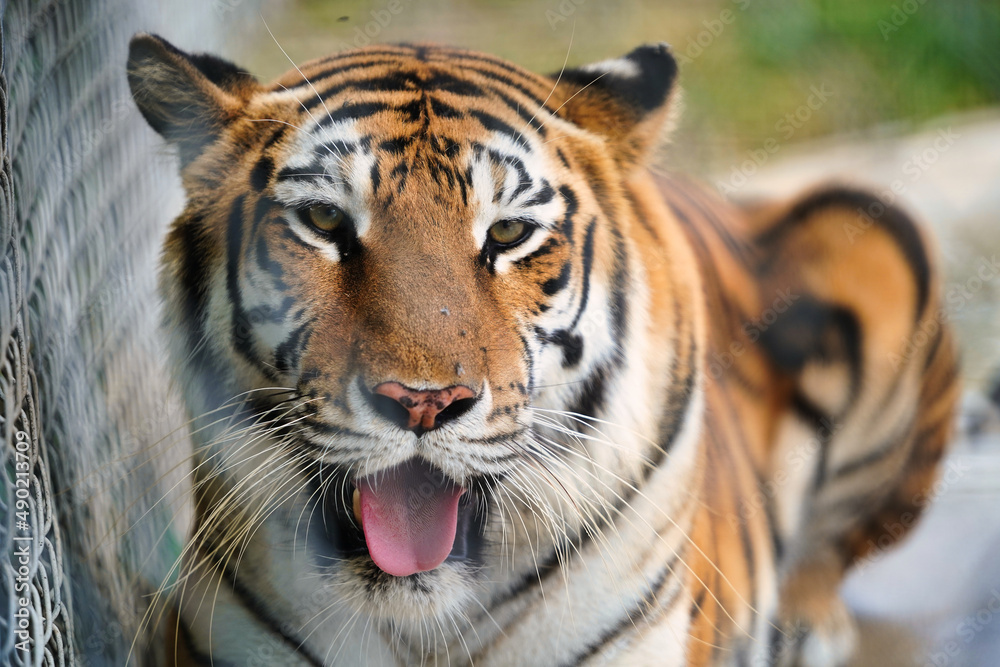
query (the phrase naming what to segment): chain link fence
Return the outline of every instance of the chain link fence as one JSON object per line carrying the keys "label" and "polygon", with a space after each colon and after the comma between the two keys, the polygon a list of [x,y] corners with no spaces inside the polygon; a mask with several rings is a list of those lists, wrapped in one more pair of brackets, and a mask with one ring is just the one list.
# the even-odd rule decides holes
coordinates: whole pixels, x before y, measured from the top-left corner
{"label": "chain link fence", "polygon": [[48,457],[37,408],[38,391],[30,353],[31,339],[25,312],[28,296],[24,281],[24,236],[27,230],[17,221],[9,137],[8,71],[11,58],[20,55],[11,51],[11,39],[19,49],[31,19],[5,10],[0,39],[2,46],[0,74],[0,182],[0,238],[3,249],[3,262],[0,266],[0,345],[4,351],[0,377],[2,454],[4,474],[0,476],[0,551],[7,558],[0,558],[0,663],[12,665],[73,665],[70,592],[65,573],[59,526],[54,516]]}
{"label": "chain link fence", "polygon": [[[163,653],[149,608],[153,593],[165,584],[181,548],[187,520],[185,416],[170,386],[159,334],[155,271],[162,234],[183,203],[175,162],[132,105],[124,72],[128,41],[139,30],[158,32],[188,50],[222,51],[219,25],[233,22],[233,2],[182,0],[0,0],[0,344],[0,465],[0,666],[109,666],[161,664]],[[239,13],[256,16],[249,0]]]}

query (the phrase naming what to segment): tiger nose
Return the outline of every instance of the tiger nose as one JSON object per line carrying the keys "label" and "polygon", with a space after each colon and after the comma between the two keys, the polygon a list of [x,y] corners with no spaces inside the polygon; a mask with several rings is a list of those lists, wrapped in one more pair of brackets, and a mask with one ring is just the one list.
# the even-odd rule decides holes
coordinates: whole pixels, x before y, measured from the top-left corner
{"label": "tiger nose", "polygon": [[468,387],[461,385],[455,385],[443,389],[429,390],[415,390],[396,382],[383,382],[373,389],[373,406],[384,417],[403,428],[420,434],[438,427],[458,417],[468,411],[476,401],[475,393]]}

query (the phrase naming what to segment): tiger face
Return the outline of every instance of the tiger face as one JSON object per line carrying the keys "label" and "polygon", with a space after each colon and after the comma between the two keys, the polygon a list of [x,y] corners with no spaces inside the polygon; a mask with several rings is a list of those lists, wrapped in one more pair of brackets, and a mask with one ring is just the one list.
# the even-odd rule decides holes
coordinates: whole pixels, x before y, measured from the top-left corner
{"label": "tiger face", "polygon": [[[544,78],[487,55],[433,46],[377,46],[306,63],[266,87],[228,61],[180,52],[156,36],[140,35],[131,44],[128,81],[148,123],[177,148],[188,204],[167,235],[160,278],[173,365],[192,417],[196,518],[173,588],[174,635],[166,642],[175,665],[469,664],[482,665],[625,664],[844,664],[856,641],[850,614],[837,594],[846,570],[874,545],[899,538],[899,517],[918,515],[949,437],[959,388],[955,350],[940,320],[941,290],[923,231],[894,206],[870,219],[874,197],[848,188],[823,188],[784,205],[735,209],[678,177],[653,177],[645,166],[671,111],[676,65],[665,46],[642,47],[623,57]],[[900,342],[934,326],[936,340],[896,364]],[[765,330],[749,327],[777,294],[795,294]],[[861,239],[842,231],[864,227]]]}
{"label": "tiger face", "polygon": [[[628,193],[668,114],[676,67],[665,46],[642,47],[622,59],[545,78],[483,54],[431,46],[381,46],[342,53],[298,67],[267,87],[226,61],[182,53],[155,36],[133,40],[129,73],[133,93],[148,123],[178,148],[188,203],[166,240],[162,279],[172,351],[196,427],[201,516],[197,539],[213,540],[207,556],[240,551],[242,572],[271,572],[279,560],[297,573],[282,584],[259,584],[284,612],[304,590],[356,609],[401,623],[461,612],[538,573],[539,561],[558,559],[649,468],[662,442],[681,431],[698,380],[696,326],[695,272],[681,242],[662,243],[672,232],[648,221],[651,203]],[[610,415],[620,430],[609,447],[599,418]],[[638,243],[633,229],[642,226],[659,245]]]}

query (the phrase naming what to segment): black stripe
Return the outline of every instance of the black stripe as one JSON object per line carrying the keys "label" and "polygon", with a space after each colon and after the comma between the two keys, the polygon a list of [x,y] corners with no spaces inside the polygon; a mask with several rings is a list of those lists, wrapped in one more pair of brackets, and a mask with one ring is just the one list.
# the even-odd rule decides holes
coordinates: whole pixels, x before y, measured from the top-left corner
{"label": "black stripe", "polygon": [[431,111],[436,117],[453,119],[464,117],[465,113],[461,110],[434,97],[431,97],[429,101],[430,103]]}
{"label": "black stripe", "polygon": [[506,135],[510,140],[530,152],[530,147],[520,134],[513,129],[510,125],[489,113],[477,109],[473,109],[468,113],[481,123],[482,126],[489,131]]}
{"label": "black stripe", "polygon": [[[747,568],[748,588],[752,596],[757,590],[756,581],[757,577],[755,552],[748,525],[746,521],[739,521],[740,530],[739,535],[742,545],[745,562]],[[751,601],[751,607],[757,608],[756,599]]]}
{"label": "black stripe", "polygon": [[934,394],[922,399],[925,405],[930,404],[940,399],[945,394],[952,390],[955,383],[959,381],[960,373],[960,365],[953,359],[944,372],[944,376],[936,380],[934,387],[938,390]]}
{"label": "black stripe", "polygon": [[377,194],[381,180],[379,165],[380,164],[376,163],[372,167],[370,171],[370,178],[372,186],[372,190],[373,194]]}
{"label": "black stripe", "polygon": [[605,405],[609,376],[615,371],[615,366],[607,361],[596,365],[590,374],[582,383],[582,389],[570,408],[571,412],[591,417],[599,417]]}
{"label": "black stripe", "polygon": [[862,358],[863,338],[860,322],[854,312],[844,307],[835,307],[832,316],[833,323],[840,335],[840,342],[843,347],[837,351],[842,359],[848,364],[850,372],[850,382],[848,392],[849,400],[843,411],[849,410],[860,395],[863,370]]}
{"label": "black stripe", "polygon": [[[413,93],[417,90],[413,88],[407,89],[399,83],[399,80],[391,77],[378,77],[362,76],[339,82],[326,89],[319,91],[319,95],[315,96],[303,103],[303,107],[310,112],[320,105],[326,109],[327,102],[332,102],[337,95],[349,89],[353,92],[376,91]],[[385,88],[378,88],[379,84],[383,84]]]}
{"label": "black stripe", "polygon": [[[593,240],[596,218],[591,220],[586,232],[582,258],[582,270],[583,282],[580,300],[576,313],[570,325],[566,328],[557,330],[551,333],[543,333],[542,337],[545,342],[553,343],[563,348],[563,367],[569,368],[577,365],[582,357],[585,342],[575,331],[589,300],[591,274],[593,257]],[[616,362],[620,359],[620,355],[617,355]]]}
{"label": "black stripe", "polygon": [[366,136],[357,141],[349,141],[341,139],[337,139],[326,142],[313,149],[319,158],[332,155],[340,159],[356,152],[360,149],[368,149],[372,137]]}
{"label": "black stripe", "polygon": [[274,172],[275,166],[273,160],[267,156],[262,156],[251,170],[250,177],[250,182],[251,186],[255,191],[260,192],[266,188]]}
{"label": "black stripe", "polygon": [[596,218],[592,218],[586,230],[582,255],[581,269],[583,284],[582,283],[580,302],[576,313],[569,327],[570,331],[576,328],[589,301],[590,288],[594,249],[594,235],[596,224]]}
{"label": "black stripe", "polygon": [[[524,352],[524,358],[527,368],[528,385],[525,394],[530,395],[534,388],[534,374],[535,362],[532,350],[525,335],[519,329],[517,333]],[[486,348],[483,348],[485,357],[486,354]]]}
{"label": "black stripe", "polygon": [[702,264],[706,269],[701,272],[705,283],[706,296],[709,300],[710,305],[723,310],[718,316],[723,326],[727,326],[732,330],[737,330],[742,328],[746,321],[744,315],[738,311],[727,289],[722,285],[718,270],[710,270],[714,257],[706,242],[701,225],[695,223],[692,219],[680,206],[677,202],[668,200],[667,205],[683,225],[689,239]]}
{"label": "black stripe", "polygon": [[[833,319],[833,307],[828,303],[821,301],[806,293],[790,304],[784,313],[773,323],[765,328],[753,323],[749,330],[758,336],[759,346],[776,366],[787,374],[794,375],[800,372],[808,361],[819,358],[830,360],[831,354],[824,355],[822,351],[835,326]],[[750,325],[750,320],[743,318]]]}
{"label": "black stripe", "polygon": [[390,139],[383,140],[378,144],[378,149],[388,152],[394,155],[399,155],[403,153],[407,147],[411,145],[416,138],[413,134],[406,136],[401,136]]}
{"label": "black stripe", "polygon": [[506,592],[489,601],[489,608],[494,609],[525,594],[528,590],[536,587],[543,588],[545,581],[555,572],[559,571],[564,564],[563,555],[570,558],[590,539],[585,534],[574,536],[563,549],[552,548],[546,559],[520,577]]}
{"label": "black stripe", "polygon": [[818,429],[824,421],[829,422],[829,416],[800,392],[796,392],[793,396],[791,406],[794,412],[814,428]]}
{"label": "black stripe", "polygon": [[623,634],[631,630],[638,631],[639,623],[648,620],[646,616],[653,605],[660,610],[668,608],[677,598],[683,587],[678,585],[666,601],[659,601],[657,598],[673,570],[674,565],[679,561],[676,552],[670,561],[661,568],[653,579],[647,583],[646,590],[641,597],[612,628],[606,631],[594,642],[588,645],[586,649],[563,664],[568,665],[580,665],[600,653]]}
{"label": "black stripe", "polygon": [[463,207],[468,207],[468,190],[472,185],[466,181],[463,174],[459,172],[457,168],[455,170],[455,175],[459,188]]}
{"label": "black stripe", "polygon": [[[512,109],[520,113],[528,112],[526,105],[520,104],[506,95],[506,89],[513,89],[527,98],[538,108],[542,107],[544,101],[524,84],[536,81],[523,70],[509,63],[472,52],[466,52],[447,49],[438,49],[428,54],[431,62],[444,62],[448,67],[460,66],[463,72],[473,73],[491,81],[499,83],[500,87],[490,86],[490,91]],[[316,84],[329,77],[355,69],[359,70],[386,65],[403,65],[408,56],[419,58],[419,52],[405,50],[395,51],[384,49],[372,49],[348,54],[338,54],[334,59],[350,58],[350,62],[341,62],[312,74],[309,81],[304,80],[288,87],[294,89],[307,86],[310,82]],[[319,97],[325,100],[352,85],[363,86],[367,79],[363,78],[320,91]],[[510,73],[506,74],[473,65],[473,63],[485,64]],[[307,102],[310,108],[319,104],[320,100],[315,97]],[[388,59],[364,60],[376,56],[388,56]],[[395,79],[389,89],[398,87],[399,80]],[[544,135],[544,129],[539,125],[535,129]]]}
{"label": "black stripe", "polygon": [[565,368],[571,368],[577,366],[582,358],[585,344],[581,336],[564,329],[557,330],[551,333],[547,332],[540,328],[536,328],[536,332],[541,340],[547,343],[551,343],[559,346],[562,350],[563,355],[562,366]]}
{"label": "black stripe", "polygon": [[[501,84],[501,88],[491,86],[490,90],[494,92],[501,92],[505,89],[510,88],[515,90],[527,98],[540,110],[543,106],[544,100],[533,92],[526,86],[516,81],[508,75],[468,64],[462,64],[462,70],[466,72],[471,72],[497,83]],[[525,105],[519,105],[508,97],[504,101],[512,108],[526,108]]]}
{"label": "black stripe", "polygon": [[554,237],[550,237],[533,252],[514,261],[514,265],[519,268],[524,269],[530,268],[533,264],[535,260],[545,257],[555,251],[561,244],[560,240]]}
{"label": "black stripe", "polygon": [[[389,173],[389,179],[396,178],[398,179],[396,185],[397,193],[402,194],[407,183],[410,171],[410,164],[404,160],[403,160],[392,169]],[[390,197],[389,203],[391,203],[391,199]]]}
{"label": "black stripe", "polygon": [[543,178],[541,186],[524,205],[527,206],[535,206],[547,204],[554,198],[555,192],[547,180]]}
{"label": "black stripe", "polygon": [[315,248],[307,243],[286,225],[278,227],[278,232],[280,235],[282,240],[292,243],[299,248],[307,252],[311,253],[315,252]]}
{"label": "black stripe", "polygon": [[925,359],[923,371],[926,373],[934,361],[941,344],[945,337],[945,327],[941,324],[945,320],[944,313],[938,320],[938,329],[937,334],[932,342]]}
{"label": "black stripe", "polygon": [[842,363],[848,366],[849,382],[847,390],[848,401],[841,412],[848,411],[860,395],[863,370],[862,358],[863,340],[861,326],[855,313],[847,308],[820,301],[808,295],[804,295],[789,305],[787,309],[771,326],[760,330],[759,339],[760,347],[779,368],[790,373],[799,372],[809,361],[818,361],[824,364]]}
{"label": "black stripe", "polygon": [[[502,89],[491,86],[486,90],[481,89],[473,82],[442,73],[437,73],[434,78],[427,81],[415,79],[412,88],[401,84],[395,77],[366,78],[354,79],[337,84],[321,92],[321,98],[314,97],[302,104],[310,111],[320,104],[349,89],[353,92],[375,91],[379,92],[422,93],[444,92],[479,99],[486,97],[492,97],[504,104],[517,114],[542,137],[546,136],[545,128],[535,119],[526,106],[507,96]],[[446,118],[456,118],[464,116],[464,112],[433,97],[428,97],[433,113]],[[446,79],[452,83],[445,84]],[[517,85],[511,83],[512,88]]]}
{"label": "black stripe", "polygon": [[461,96],[474,97],[481,97],[485,96],[485,91],[478,85],[466,79],[458,77],[451,73],[440,70],[435,70],[430,78],[425,81],[418,83],[423,89],[432,92],[446,92]]}
{"label": "black stripe", "polygon": [[201,551],[204,556],[215,565],[221,576],[227,583],[249,613],[264,626],[283,641],[293,652],[314,667],[325,667],[324,661],[314,654],[304,645],[304,641],[294,636],[284,628],[288,624],[273,616],[263,603],[254,596],[252,592],[242,585],[221,560],[216,549],[205,546]]}
{"label": "black stripe", "polygon": [[282,291],[286,291],[288,287],[284,280],[284,269],[282,265],[271,257],[268,241],[265,235],[259,233],[255,252],[257,265],[265,272],[269,274],[275,281],[275,289]]}
{"label": "black stripe", "polygon": [[907,420],[901,432],[894,433],[861,456],[845,463],[832,472],[832,479],[840,480],[873,465],[878,463],[887,458],[905,444],[916,439],[911,437],[913,423]]}
{"label": "black stripe", "polygon": [[693,183],[679,182],[671,178],[668,182],[673,192],[685,200],[709,225],[716,235],[729,250],[731,255],[745,267],[751,267],[752,253],[750,247],[736,238],[723,223],[721,219],[707,199],[708,195],[700,186]]}
{"label": "black stripe", "polygon": [[512,155],[503,154],[493,149],[488,149],[487,154],[490,159],[499,166],[512,168],[516,171],[518,183],[515,190],[507,198],[508,203],[533,186],[534,182],[530,176],[524,163],[520,158]]}
{"label": "black stripe", "polygon": [[547,297],[552,297],[568,285],[571,275],[572,261],[565,262],[557,276],[546,281],[541,286],[542,291]]}
{"label": "black stripe", "polygon": [[539,77],[533,73],[525,70],[507,61],[491,55],[466,49],[451,47],[435,48],[435,50],[431,55],[436,60],[442,60],[450,64],[455,64],[461,61],[470,61],[487,64],[506,71],[519,77],[526,82],[535,82]]}
{"label": "black stripe", "polygon": [[284,167],[277,175],[277,180],[306,180],[310,181],[327,178],[321,163],[317,161],[302,167]]}
{"label": "black stripe", "polygon": [[829,416],[804,395],[799,390],[792,396],[791,407],[795,414],[817,432],[820,446],[820,454],[812,484],[813,496],[827,478],[828,470],[829,446],[833,435],[834,429],[827,426],[832,424]]}
{"label": "black stripe", "polygon": [[286,296],[276,308],[269,305],[259,306],[254,311],[260,313],[261,319],[275,323],[282,323],[288,316],[289,312],[297,302],[293,296]]}
{"label": "black stripe", "polygon": [[273,199],[262,195],[255,203],[251,221],[251,239],[259,235],[260,225],[264,220],[266,215],[271,212],[276,203]]}
{"label": "black stripe", "polygon": [[662,248],[662,241],[658,232],[653,226],[646,216],[641,213],[639,204],[636,200],[633,192],[626,190],[625,196],[634,217],[653,239],[657,248]]}
{"label": "black stripe", "polygon": [[566,207],[562,224],[562,232],[572,246],[575,244],[574,234],[575,224],[575,216],[579,208],[579,201],[572,188],[566,185],[559,187],[559,194],[563,197]]}
{"label": "black stripe", "polygon": [[239,286],[239,269],[242,257],[243,227],[243,209],[246,195],[241,195],[236,198],[231,206],[227,230],[227,272],[226,279],[227,291],[232,308],[230,327],[230,338],[233,348],[268,378],[274,380],[273,370],[267,365],[262,363],[251,342],[253,318],[243,307],[243,301]]}
{"label": "black stripe", "polygon": [[204,335],[204,310],[207,297],[207,290],[209,278],[209,270],[205,257],[208,241],[201,216],[194,216],[188,219],[180,221],[175,227],[173,233],[181,247],[178,277],[181,289],[184,326],[187,330],[190,350],[201,350]]}
{"label": "black stripe", "polygon": [[776,497],[771,494],[765,494],[764,510],[767,518],[767,527],[770,533],[772,544],[774,562],[782,565],[785,552],[784,539],[779,533],[779,527],[776,514]]}
{"label": "black stripe", "polygon": [[628,308],[628,258],[624,239],[617,226],[611,225],[610,230],[614,239],[614,267],[611,282],[610,306],[613,331],[612,338],[617,350],[624,350],[623,344],[626,335]]}
{"label": "black stripe", "polygon": [[298,326],[278,347],[275,353],[275,365],[280,372],[286,373],[290,372],[296,368],[311,335],[312,319]]}
{"label": "black stripe", "polygon": [[[348,89],[353,93],[360,92],[397,93],[445,92],[468,97],[484,97],[484,91],[474,83],[440,70],[433,72],[430,78],[425,79],[413,70],[400,69],[391,74],[382,76],[363,76],[343,81],[320,92],[323,101],[328,101],[333,97]],[[305,104],[310,110],[320,104],[320,99],[313,99]]]}
{"label": "black stripe", "polygon": [[689,619],[692,623],[701,612],[708,590],[707,585],[703,584],[699,589],[699,590],[692,602]]}
{"label": "black stripe", "polygon": [[[489,86],[488,90],[491,95],[519,116],[527,128],[531,128],[543,139],[547,137],[547,131],[537,116],[537,112],[533,112],[529,106],[511,98],[503,89],[496,86]],[[540,100],[532,96],[524,89],[519,90],[528,97],[536,104],[539,111],[542,109]],[[496,78],[476,69],[470,70],[491,78]],[[511,82],[506,85],[517,88],[519,87]]]}
{"label": "black stripe", "polygon": [[[668,395],[659,424],[657,442],[659,451],[654,453],[653,464],[658,467],[667,451],[672,448],[680,430],[694,391],[696,366],[695,357],[697,348],[692,331],[688,329],[685,335],[682,313],[677,295],[672,293],[671,298],[673,309],[673,330],[677,334],[671,339],[674,349],[674,355],[668,372],[672,387],[683,386],[682,393],[673,391]],[[688,370],[682,379],[679,375],[682,361]],[[681,342],[685,343],[683,357],[680,346]]]}
{"label": "black stripe", "polygon": [[[844,187],[834,187],[813,193],[794,205],[792,209],[769,229],[757,237],[758,242],[766,245],[774,242],[821,210],[829,207],[846,208],[855,213],[860,212],[866,219],[886,232],[893,238],[906,258],[916,280],[918,294],[915,318],[918,322],[929,300],[931,272],[927,252],[916,225],[910,217],[898,207],[885,205],[878,197],[871,193]],[[881,210],[881,214],[875,214],[874,210]]]}
{"label": "black stripe", "polygon": [[261,149],[262,154],[266,152],[279,141],[283,138],[289,126],[279,122],[276,129],[264,144]]}
{"label": "black stripe", "polygon": [[770,624],[770,633],[768,641],[768,652],[766,656],[768,662],[755,664],[780,665],[799,665],[803,646],[806,640],[812,633],[812,628],[796,621],[795,625],[784,624],[780,627],[775,623]]}
{"label": "black stripe", "polygon": [[[354,62],[340,63],[317,72],[297,83],[286,87],[288,91],[311,86],[317,89],[319,94],[313,96],[310,108],[319,104],[321,100],[326,100],[330,95],[329,91],[319,90],[318,86],[323,80],[350,70],[375,67],[383,65],[398,65],[400,57],[405,57],[406,53],[374,53],[370,54],[360,54],[356,57],[362,62]],[[376,60],[365,60],[376,55],[398,56],[397,58]]]}
{"label": "black stripe", "polygon": [[658,446],[654,448],[651,464],[644,473],[647,478],[663,461],[667,453],[672,447],[684,423],[684,419],[687,415],[690,403],[694,395],[697,370],[694,361],[695,347],[692,341],[688,347],[688,355],[687,361],[688,373],[682,378],[675,377],[680,364],[676,359],[671,365],[671,381],[672,389],[665,408],[658,435]]}
{"label": "black stripe", "polygon": [[564,167],[568,170],[573,170],[567,157],[561,148],[557,147],[556,150],[557,156]]}
{"label": "black stripe", "polygon": [[407,103],[394,106],[393,109],[407,117],[405,120],[412,122],[416,122],[422,119],[427,105],[422,98],[418,97]]}
{"label": "black stripe", "polygon": [[180,637],[178,638],[183,644],[188,654],[199,666],[210,667],[237,667],[231,663],[204,653],[196,647],[190,629],[178,612],[178,618],[177,623]]}
{"label": "black stripe", "polygon": [[[361,439],[371,437],[367,435],[347,428],[326,423],[318,420],[306,417],[302,419],[302,424],[321,434],[329,436],[348,436]],[[303,411],[309,413],[318,414],[318,409],[311,406],[303,406]],[[310,442],[311,445],[317,448],[325,454],[329,454],[329,448]]]}
{"label": "black stripe", "polygon": [[362,118],[374,115],[381,112],[395,110],[399,110],[398,106],[388,104],[381,102],[375,102],[353,103],[348,102],[332,110],[328,113],[318,122],[317,126],[322,128],[332,125],[341,120]]}
{"label": "black stripe", "polygon": [[317,62],[331,62],[342,59],[362,57],[383,56],[389,56],[401,59],[415,56],[419,50],[417,46],[410,43],[401,42],[392,44],[387,43],[370,46],[347,48],[341,51],[320,58]]}

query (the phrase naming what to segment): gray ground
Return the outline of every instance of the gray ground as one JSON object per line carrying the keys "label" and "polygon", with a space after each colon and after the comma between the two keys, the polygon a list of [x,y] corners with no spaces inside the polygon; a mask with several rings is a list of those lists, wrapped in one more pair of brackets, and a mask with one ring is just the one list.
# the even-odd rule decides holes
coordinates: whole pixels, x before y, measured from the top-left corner
{"label": "gray ground", "polygon": [[901,203],[925,221],[937,234],[946,275],[949,317],[960,334],[967,390],[959,436],[945,465],[936,500],[910,538],[900,547],[874,559],[850,577],[843,592],[862,622],[862,648],[857,667],[933,666],[937,667],[1000,666],[1000,410],[985,395],[1000,370],[1000,267],[991,267],[1000,257],[1000,115],[994,111],[939,120],[914,133],[899,134],[888,128],[869,135],[831,139],[780,151],[739,189],[738,196],[783,196],[833,176],[849,183],[865,184],[890,193],[894,182]]}

